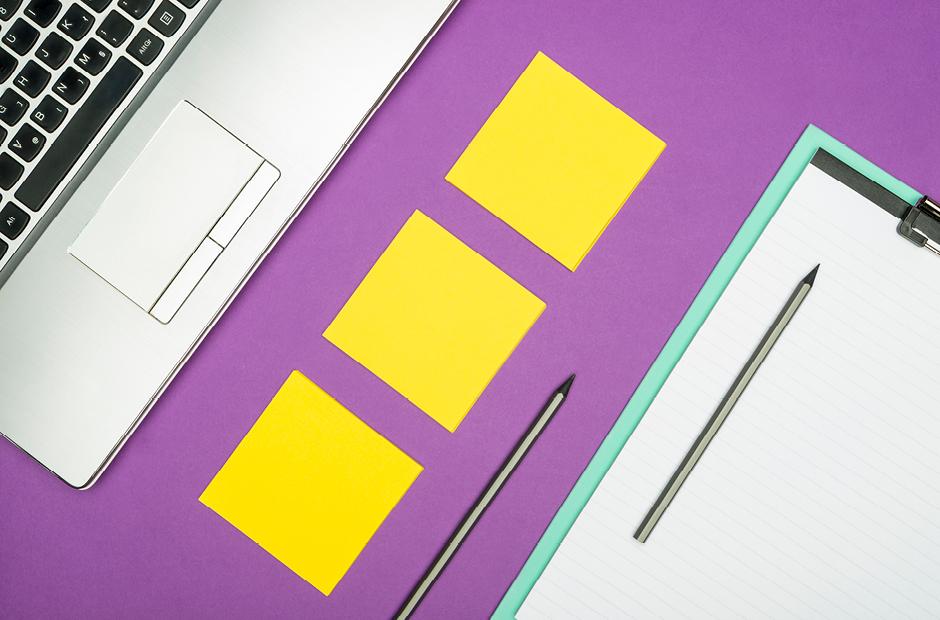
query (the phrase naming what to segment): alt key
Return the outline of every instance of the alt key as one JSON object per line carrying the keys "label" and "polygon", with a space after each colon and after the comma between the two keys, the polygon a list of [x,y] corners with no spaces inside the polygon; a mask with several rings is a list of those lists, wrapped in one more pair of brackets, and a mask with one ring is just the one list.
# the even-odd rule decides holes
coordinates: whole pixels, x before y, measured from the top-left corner
{"label": "alt key", "polygon": [[145,66],[150,65],[159,55],[164,45],[162,40],[145,28],[142,28],[128,46],[128,53],[132,57]]}
{"label": "alt key", "polygon": [[4,208],[0,212],[0,232],[8,238],[12,240],[17,238],[23,231],[27,225],[30,219],[26,212],[21,209],[11,202],[8,202]]}

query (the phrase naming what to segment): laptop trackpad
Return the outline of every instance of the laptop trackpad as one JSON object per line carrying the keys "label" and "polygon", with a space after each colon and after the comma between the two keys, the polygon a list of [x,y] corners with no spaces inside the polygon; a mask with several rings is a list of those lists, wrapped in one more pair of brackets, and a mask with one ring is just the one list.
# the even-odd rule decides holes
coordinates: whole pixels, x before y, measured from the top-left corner
{"label": "laptop trackpad", "polygon": [[70,248],[70,253],[143,309],[165,323],[169,321],[182,302],[280,175],[273,166],[201,111],[184,101],[177,106],[120,180]]}

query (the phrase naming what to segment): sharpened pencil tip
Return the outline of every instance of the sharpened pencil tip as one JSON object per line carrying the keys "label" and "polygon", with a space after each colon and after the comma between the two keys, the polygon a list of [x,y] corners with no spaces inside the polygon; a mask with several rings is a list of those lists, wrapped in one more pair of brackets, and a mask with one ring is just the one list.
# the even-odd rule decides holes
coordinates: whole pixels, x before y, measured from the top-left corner
{"label": "sharpened pencil tip", "polygon": [[814,283],[816,276],[820,266],[818,263],[814,269],[806,275],[803,280],[803,283],[811,285]]}
{"label": "sharpened pencil tip", "polygon": [[567,395],[574,380],[576,375],[572,373],[567,380],[558,388],[557,393],[560,393],[564,395]]}

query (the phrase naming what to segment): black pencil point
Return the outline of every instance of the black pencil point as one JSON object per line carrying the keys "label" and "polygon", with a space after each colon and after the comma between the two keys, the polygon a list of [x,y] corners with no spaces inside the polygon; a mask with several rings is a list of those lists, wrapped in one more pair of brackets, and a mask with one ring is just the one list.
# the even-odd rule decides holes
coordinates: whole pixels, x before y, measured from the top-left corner
{"label": "black pencil point", "polygon": [[810,273],[806,275],[802,282],[806,284],[812,285],[814,282],[818,271],[821,264],[817,264]]}
{"label": "black pencil point", "polygon": [[558,388],[557,393],[560,393],[564,395],[567,395],[573,382],[575,378],[575,374],[573,374]]}

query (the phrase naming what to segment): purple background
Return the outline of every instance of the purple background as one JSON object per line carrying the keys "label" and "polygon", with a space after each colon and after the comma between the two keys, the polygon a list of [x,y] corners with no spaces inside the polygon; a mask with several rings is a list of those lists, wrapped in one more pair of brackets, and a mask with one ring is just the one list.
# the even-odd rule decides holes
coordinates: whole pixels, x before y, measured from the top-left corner
{"label": "purple background", "polygon": [[[0,446],[0,603],[2,615],[126,617],[130,615],[382,617],[393,613],[554,386],[572,370],[579,374],[570,399],[429,596],[421,611],[424,617],[480,617],[491,612],[735,232],[808,122],[814,123],[915,187],[940,194],[940,4],[933,2],[674,3],[606,1],[465,1],[360,137],[348,155],[280,242],[96,487],[85,493],[72,492],[4,441]],[[293,368],[300,369],[427,468],[328,599],[196,501],[198,496]],[[455,433],[450,434],[324,340],[320,334],[413,209],[423,210],[547,302],[547,310]],[[542,50],[666,141],[667,149],[577,272],[571,274],[443,180],[446,172],[537,50]]]}

